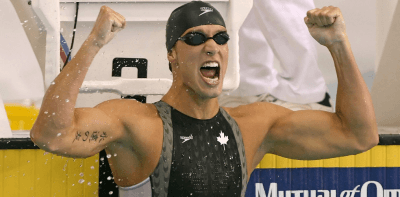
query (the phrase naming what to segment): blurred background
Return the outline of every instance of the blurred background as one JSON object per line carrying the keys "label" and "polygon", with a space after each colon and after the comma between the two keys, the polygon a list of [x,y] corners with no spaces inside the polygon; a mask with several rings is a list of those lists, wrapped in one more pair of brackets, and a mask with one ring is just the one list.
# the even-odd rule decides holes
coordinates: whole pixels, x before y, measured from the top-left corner
{"label": "blurred background", "polygon": [[[0,24],[2,28],[0,40],[0,143],[0,178],[0,196],[59,196],[98,196],[98,186],[104,188],[105,182],[112,181],[111,175],[102,176],[104,171],[99,169],[106,159],[98,155],[85,160],[61,158],[37,149],[29,139],[29,132],[38,114],[45,90],[56,73],[45,65],[52,61],[56,70],[64,64],[73,37],[76,6],[73,0],[61,0],[59,4],[52,0],[0,0]],[[392,20],[400,18],[400,7],[397,0],[315,0],[316,7],[333,5],[339,7],[343,13],[351,46],[360,70],[369,88],[373,93],[374,105],[379,126],[386,126],[392,128],[387,130],[380,127],[379,133],[400,133],[398,112],[400,107],[397,98],[400,94],[397,87],[400,83],[397,75],[399,68],[400,23]],[[165,19],[172,10],[186,1],[182,0],[151,0],[159,4],[149,7],[143,1],[115,0],[111,4],[108,0],[81,1],[73,49],[71,55],[73,57],[91,31],[100,7],[106,2],[113,9],[127,17],[127,28],[120,32],[109,44],[102,48],[94,60],[86,77],[86,81],[96,81],[113,80],[112,72],[113,58],[148,59],[147,78],[172,78],[166,57],[165,40]],[[337,79],[332,59],[328,50],[315,42],[318,53],[318,63],[325,79],[334,105],[336,99]],[[366,162],[374,167],[400,166],[399,147],[379,147],[364,157]],[[59,6],[59,10],[47,10],[47,14],[55,12],[60,14],[54,17],[61,22],[55,25],[60,34],[47,35],[52,31],[44,26],[46,22],[32,8],[34,1],[46,4]],[[105,100],[122,97],[112,93],[95,93],[91,94],[79,94],[77,107],[92,107]],[[135,68],[123,68],[121,78],[137,78],[139,71]],[[209,0],[224,16],[228,14],[223,0]],[[274,162],[267,157],[265,164],[275,167],[280,162],[296,167],[296,163],[279,158]],[[59,62],[54,61],[53,57],[45,56],[58,51],[61,45]],[[48,46],[46,42],[53,39],[60,44],[59,48]],[[147,96],[147,102],[157,101],[162,96]],[[107,189],[105,196],[111,196],[113,190]],[[327,167],[337,166],[339,159],[330,161],[335,164]],[[274,65],[280,71],[279,61],[275,60]],[[13,132],[7,130],[7,119]],[[392,145],[398,143],[390,138]],[[346,164],[345,160],[341,158],[340,163]],[[378,163],[368,158],[377,158]],[[138,15],[148,15],[143,19]],[[19,140],[10,140],[10,136]],[[347,163],[355,163],[354,159]],[[171,2],[168,6],[165,2]]]}
{"label": "blurred background", "polygon": [[[332,5],[338,7],[342,10],[347,26],[347,32],[351,42],[352,48],[360,69],[369,87],[371,88],[374,75],[378,65],[385,41],[391,22],[393,14],[397,4],[397,0],[375,1],[377,0],[354,0],[350,1],[340,0],[319,0],[315,2],[316,7],[320,7]],[[39,67],[40,71],[45,72],[46,38],[46,31],[41,21],[28,3],[28,0],[10,0],[19,18],[19,26],[22,27],[26,34],[21,36],[21,40],[25,36],[29,42],[35,58],[29,61],[38,61],[34,65]],[[110,62],[109,58],[116,54],[122,57],[141,57],[152,56],[152,47],[164,47],[164,43],[158,43],[149,38],[149,46],[145,49],[141,49],[141,53],[131,54],[130,49],[135,47],[134,43],[136,39],[141,39],[135,29],[146,28],[146,24],[141,23],[134,26],[130,25],[108,46],[104,48],[103,52],[98,55],[94,63],[103,62]],[[335,100],[337,81],[332,59],[327,49],[317,44],[318,50],[318,59],[320,68],[324,76],[333,100]],[[163,56],[164,62],[154,62],[149,65],[148,77],[172,77],[165,65],[167,64],[166,53],[157,55]],[[93,22],[86,21],[80,22],[78,16],[78,26],[76,32],[74,51],[72,51],[72,57],[91,30]],[[69,47],[70,46],[72,37],[73,21],[65,21],[61,23],[61,33],[64,37]],[[5,88],[3,83],[0,87],[0,91],[3,98],[6,102],[24,99],[11,96],[15,92],[9,92],[10,88]],[[0,76],[0,80],[8,80],[14,68],[7,66],[3,66]],[[97,73],[95,65],[88,74],[88,78],[93,79],[102,79],[103,77]],[[159,37],[164,38],[164,29],[154,29],[154,35],[146,35],[149,37]],[[19,59],[27,53],[15,53],[6,57],[12,59]],[[68,12],[73,14],[75,10],[73,6],[64,6],[61,11],[67,12],[66,9],[73,9]],[[1,50],[8,50],[14,46],[1,45]],[[127,76],[136,75],[127,71],[122,75]],[[2,36],[1,40],[7,40],[9,37]],[[279,70],[279,61],[276,61],[276,66]],[[125,40],[126,44],[121,45],[121,40]],[[15,84],[15,88],[11,89],[18,89],[19,84]],[[20,75],[15,77],[26,78]],[[37,100],[38,96],[31,98]],[[0,55],[1,59],[7,58]],[[152,69],[157,65],[158,69]],[[32,74],[39,75],[37,72]],[[32,65],[27,66],[30,69]]]}
{"label": "blurred background", "polygon": [[[3,26],[7,27],[0,38],[0,71],[0,94],[4,103],[18,103],[23,105],[40,107],[46,83],[44,79],[46,71],[46,39],[47,32],[43,22],[34,11],[30,0],[3,0],[6,6],[0,8],[2,17],[1,22]],[[356,60],[370,91],[377,71],[398,0],[392,0],[379,1],[373,0],[319,0],[314,2],[317,8],[332,5],[341,8],[347,27],[347,31]],[[112,62],[114,57],[129,58],[149,58],[147,78],[173,78],[167,66],[166,51],[164,47],[165,31],[165,21],[155,19],[137,20],[134,14],[127,24],[127,28],[118,34],[116,38],[100,51],[87,75],[86,80],[111,80]],[[79,12],[74,45],[71,55],[73,57],[90,32],[99,8],[105,0],[99,0],[90,7],[88,1],[82,2]],[[61,42],[67,52],[72,43],[75,11],[74,1],[64,0],[60,2],[60,36],[66,40]],[[332,59],[327,49],[316,42],[318,54],[318,63],[325,79],[334,105],[336,99],[337,79]],[[112,93],[95,93],[93,94],[80,94],[77,103],[77,107],[92,107],[105,100],[121,97]],[[137,78],[137,68],[123,68],[122,78]],[[123,4],[114,3],[110,6],[117,11],[121,11]],[[161,96],[148,96],[148,103],[158,100]],[[220,2],[213,0],[211,2],[216,8],[224,6]],[[170,13],[175,5],[169,7],[165,7],[166,13]],[[280,71],[279,62],[277,59],[273,64]],[[138,47],[136,43],[145,40],[146,44]],[[136,1],[138,6],[142,5],[140,1]],[[154,10],[161,9],[154,6]],[[59,66],[63,64],[62,59]],[[52,50],[49,46],[47,50]]]}

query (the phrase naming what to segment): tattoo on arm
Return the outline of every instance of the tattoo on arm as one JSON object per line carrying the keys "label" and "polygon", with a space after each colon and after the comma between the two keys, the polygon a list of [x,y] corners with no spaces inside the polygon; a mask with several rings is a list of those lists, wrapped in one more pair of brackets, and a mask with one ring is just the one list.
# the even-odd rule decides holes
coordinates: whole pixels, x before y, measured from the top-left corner
{"label": "tattoo on arm", "polygon": [[101,136],[100,134],[100,138],[99,142],[100,142],[106,138],[108,137],[106,133],[107,132],[102,132]]}
{"label": "tattoo on arm", "polygon": [[82,138],[83,141],[87,141],[88,138],[90,133],[89,131],[86,131],[84,136]]}
{"label": "tattoo on arm", "polygon": [[79,140],[81,137],[81,133],[82,132],[78,131],[77,132],[73,141],[73,142],[78,141],[79,141]]}
{"label": "tattoo on arm", "polygon": [[94,131],[91,136],[89,140],[89,142],[92,141],[97,141],[98,137],[98,133],[100,133],[98,131]]}
{"label": "tattoo on arm", "polygon": [[106,132],[92,131],[94,132],[87,131],[83,133],[84,132],[78,131],[77,131],[74,138],[73,142],[82,140],[84,142],[89,141],[89,142],[93,141],[101,143],[100,142],[104,140],[106,139],[104,138],[108,138],[108,136]]}

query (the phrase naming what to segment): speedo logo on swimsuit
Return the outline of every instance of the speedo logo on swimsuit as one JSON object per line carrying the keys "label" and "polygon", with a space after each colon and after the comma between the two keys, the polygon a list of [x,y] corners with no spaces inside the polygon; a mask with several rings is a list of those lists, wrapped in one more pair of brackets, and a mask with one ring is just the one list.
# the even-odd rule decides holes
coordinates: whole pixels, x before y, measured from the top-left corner
{"label": "speedo logo on swimsuit", "polygon": [[180,140],[181,138],[183,140],[182,144],[188,141],[193,139],[192,133],[191,135],[187,137],[185,136],[180,136]]}
{"label": "speedo logo on swimsuit", "polygon": [[213,12],[213,9],[209,7],[200,7],[200,9],[202,12],[199,16],[203,15],[204,14],[209,12]]}

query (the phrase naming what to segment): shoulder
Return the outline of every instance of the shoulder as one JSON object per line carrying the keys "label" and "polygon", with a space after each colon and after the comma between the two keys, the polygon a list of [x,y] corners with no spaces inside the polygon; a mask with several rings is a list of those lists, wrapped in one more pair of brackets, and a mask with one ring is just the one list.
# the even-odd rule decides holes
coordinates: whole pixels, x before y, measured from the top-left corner
{"label": "shoulder", "polygon": [[292,111],[288,109],[271,103],[265,102],[255,102],[257,103],[253,103],[246,105],[241,105],[237,107],[229,108],[231,107],[223,107],[226,112],[230,115],[236,120],[243,120],[255,122],[264,122],[267,120],[274,121],[277,119],[286,115]]}
{"label": "shoulder", "polygon": [[118,122],[122,124],[126,130],[130,133],[140,133],[144,131],[142,130],[147,130],[146,127],[150,127],[155,124],[161,121],[161,118],[159,117],[157,109],[154,104],[148,103],[142,103],[135,100],[121,99],[116,99],[112,100],[109,100],[99,104],[95,107],[101,110],[108,115],[110,119],[114,120],[114,122]]}
{"label": "shoulder", "polygon": [[292,111],[283,107],[273,104],[265,102],[258,102],[250,104],[238,106],[233,108],[224,108],[225,110],[237,123],[245,140],[247,139],[251,141],[258,139],[262,140],[276,123],[281,119],[288,116]]}
{"label": "shoulder", "polygon": [[234,108],[224,108],[227,113],[236,121],[240,129],[242,136],[246,152],[246,156],[248,160],[249,166],[255,167],[263,157],[265,155],[264,146],[268,146],[268,144],[264,144],[267,135],[273,127],[282,117],[286,117],[292,111],[277,105],[265,102],[257,102],[251,104],[239,106]]}
{"label": "shoulder", "polygon": [[123,139],[135,144],[136,148],[142,145],[145,146],[145,144],[151,145],[152,140],[158,142],[158,141],[150,138],[157,138],[162,137],[162,121],[158,113],[157,109],[155,105],[150,103],[142,103],[135,100],[121,99],[112,100],[106,101],[96,106],[98,108],[105,112],[111,119],[113,119],[123,125],[124,128],[128,135],[126,139]]}
{"label": "shoulder", "polygon": [[156,107],[152,104],[146,103],[142,103],[132,99],[115,99],[111,100],[105,101],[95,106],[95,107],[110,115],[115,115],[119,117],[124,116],[146,116],[157,113],[157,111]]}

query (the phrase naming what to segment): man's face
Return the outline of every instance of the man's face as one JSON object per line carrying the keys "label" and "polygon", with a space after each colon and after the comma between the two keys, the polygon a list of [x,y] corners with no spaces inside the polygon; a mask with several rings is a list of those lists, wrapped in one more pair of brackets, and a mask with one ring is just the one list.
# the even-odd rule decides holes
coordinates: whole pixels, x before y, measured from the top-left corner
{"label": "man's face", "polygon": [[[212,39],[208,39],[205,43],[195,46],[189,45],[182,40],[178,40],[168,57],[169,60],[172,64],[174,75],[174,80],[186,86],[187,90],[192,92],[203,98],[216,98],[222,91],[222,86],[227,67],[228,59],[228,44],[219,45]],[[203,25],[188,29],[180,36],[182,37],[189,33],[198,32],[203,34],[207,37],[212,37],[218,33],[227,31],[225,27],[218,25]]]}

